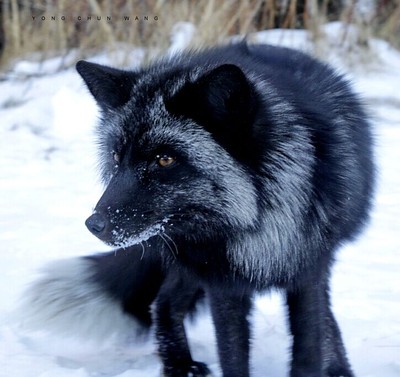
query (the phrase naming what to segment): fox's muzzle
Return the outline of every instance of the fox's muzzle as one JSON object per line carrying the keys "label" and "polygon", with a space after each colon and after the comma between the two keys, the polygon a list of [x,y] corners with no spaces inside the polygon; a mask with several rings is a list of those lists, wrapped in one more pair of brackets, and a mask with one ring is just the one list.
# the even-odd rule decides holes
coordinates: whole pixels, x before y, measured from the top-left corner
{"label": "fox's muzzle", "polygon": [[101,234],[105,229],[106,228],[107,220],[102,215],[98,213],[93,213],[85,222],[85,224],[91,233],[100,238]]}
{"label": "fox's muzzle", "polygon": [[126,228],[128,218],[134,216],[128,216],[131,210],[130,205],[131,198],[135,197],[137,185],[135,180],[131,178],[129,174],[117,174],[111,181],[103,194],[99,200],[91,216],[86,220],[85,224],[90,232],[102,241],[109,244],[113,243],[117,231]]}

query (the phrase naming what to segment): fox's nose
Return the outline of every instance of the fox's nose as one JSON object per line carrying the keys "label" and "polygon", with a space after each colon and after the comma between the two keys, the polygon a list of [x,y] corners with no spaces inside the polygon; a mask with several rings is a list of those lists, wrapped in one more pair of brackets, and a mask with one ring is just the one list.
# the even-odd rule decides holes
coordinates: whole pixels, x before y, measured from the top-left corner
{"label": "fox's nose", "polygon": [[104,230],[106,226],[106,220],[102,215],[98,213],[95,213],[89,217],[86,221],[85,224],[91,233],[92,233],[97,236],[99,236]]}

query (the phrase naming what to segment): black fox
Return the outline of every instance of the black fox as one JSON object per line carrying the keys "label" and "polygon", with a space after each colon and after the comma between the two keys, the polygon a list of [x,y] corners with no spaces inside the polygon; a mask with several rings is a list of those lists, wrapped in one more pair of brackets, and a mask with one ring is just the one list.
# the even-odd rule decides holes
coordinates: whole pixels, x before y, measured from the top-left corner
{"label": "black fox", "polygon": [[[61,267],[48,269],[45,275],[32,289],[30,296],[46,308],[48,319],[54,305],[71,311],[71,302],[83,307],[97,294],[110,300],[103,300],[104,305],[113,305],[136,320],[140,329],[154,325],[164,377],[207,376],[211,373],[205,364],[192,360],[183,324],[184,316],[193,310],[203,296],[209,304],[216,332],[220,363],[224,377],[249,377],[249,319],[254,293],[279,288],[286,296],[290,329],[293,339],[290,377],[353,377],[335,318],[330,307],[329,278],[335,252],[344,242],[354,239],[368,219],[374,183],[370,124],[360,102],[343,77],[326,64],[295,50],[241,42],[182,54],[160,60],[135,71],[124,71],[83,61],[77,63],[77,69],[101,110],[98,136],[102,174],[106,189],[85,225],[94,235],[118,249],[114,252],[75,260],[69,274],[60,274]],[[55,295],[55,284],[69,287],[65,295]],[[79,285],[82,295],[73,297],[74,285]]]}

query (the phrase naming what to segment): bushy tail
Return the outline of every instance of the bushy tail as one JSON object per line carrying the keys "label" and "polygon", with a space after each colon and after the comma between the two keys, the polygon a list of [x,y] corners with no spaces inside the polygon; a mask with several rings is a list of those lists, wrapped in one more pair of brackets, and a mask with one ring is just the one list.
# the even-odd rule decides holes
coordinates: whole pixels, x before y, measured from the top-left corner
{"label": "bushy tail", "polygon": [[23,325],[32,329],[42,329],[63,334],[98,339],[103,339],[116,332],[134,332],[138,335],[145,333],[152,324],[150,306],[155,298],[164,279],[164,275],[160,256],[156,250],[146,249],[144,254],[141,246],[133,246],[129,248],[117,250],[110,253],[55,261],[43,268],[40,278],[33,283],[25,293],[22,301]]}

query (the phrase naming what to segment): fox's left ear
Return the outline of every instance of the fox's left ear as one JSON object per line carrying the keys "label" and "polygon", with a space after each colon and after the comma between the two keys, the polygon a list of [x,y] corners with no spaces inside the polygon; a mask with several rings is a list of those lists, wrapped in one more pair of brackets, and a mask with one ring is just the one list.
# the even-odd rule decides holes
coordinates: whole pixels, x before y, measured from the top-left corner
{"label": "fox's left ear", "polygon": [[79,61],[76,65],[76,69],[83,79],[91,93],[100,107],[104,110],[116,108],[125,104],[130,98],[131,94],[131,90],[135,81],[135,77],[133,73],[124,71],[117,69],[100,65],[99,64],[83,61]]}
{"label": "fox's left ear", "polygon": [[187,84],[171,98],[166,101],[167,110],[174,114],[190,117],[201,124],[207,129],[215,135],[222,134],[226,137],[227,131],[230,135],[237,133],[239,135],[248,128],[249,123],[251,123],[252,115],[256,106],[256,97],[254,88],[252,83],[250,83],[245,74],[238,66],[230,64],[225,64],[215,68],[199,78],[197,81]]}

